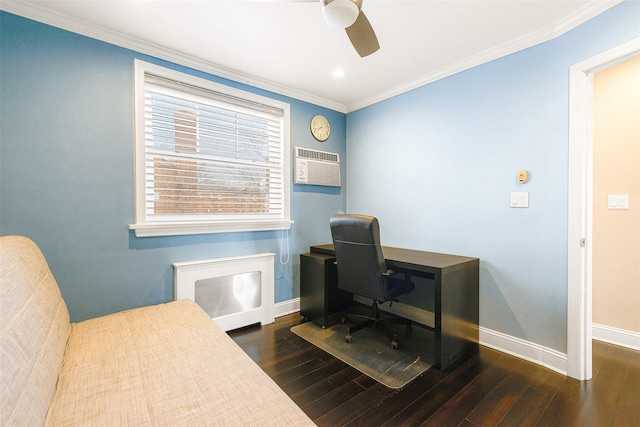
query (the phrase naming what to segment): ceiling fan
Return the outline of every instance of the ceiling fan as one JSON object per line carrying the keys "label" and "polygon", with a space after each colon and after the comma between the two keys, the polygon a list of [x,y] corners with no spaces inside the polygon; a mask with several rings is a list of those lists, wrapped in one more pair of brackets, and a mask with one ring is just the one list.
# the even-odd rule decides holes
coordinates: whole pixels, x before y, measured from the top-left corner
{"label": "ceiling fan", "polygon": [[[362,11],[363,0],[320,0],[322,11],[326,22],[333,27],[344,28],[353,46],[361,57],[365,57],[377,51],[380,47],[374,31],[368,19]],[[280,0],[283,1],[318,1],[316,0]]]}
{"label": "ceiling fan", "polygon": [[344,28],[353,46],[361,57],[365,57],[377,51],[380,47],[374,31],[370,23],[365,15],[362,11],[362,6],[363,0],[320,0],[323,13],[325,19],[328,24],[335,27]]}

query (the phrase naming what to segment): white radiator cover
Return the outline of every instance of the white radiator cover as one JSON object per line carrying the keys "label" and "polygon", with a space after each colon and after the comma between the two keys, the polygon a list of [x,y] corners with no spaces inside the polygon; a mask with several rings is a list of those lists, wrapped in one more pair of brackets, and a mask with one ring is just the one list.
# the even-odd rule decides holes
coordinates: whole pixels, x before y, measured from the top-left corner
{"label": "white radiator cover", "polygon": [[274,253],[262,253],[252,255],[185,262],[174,263],[174,294],[176,300],[189,299],[194,301],[210,314],[217,325],[226,331],[257,323],[266,324],[274,322]]}

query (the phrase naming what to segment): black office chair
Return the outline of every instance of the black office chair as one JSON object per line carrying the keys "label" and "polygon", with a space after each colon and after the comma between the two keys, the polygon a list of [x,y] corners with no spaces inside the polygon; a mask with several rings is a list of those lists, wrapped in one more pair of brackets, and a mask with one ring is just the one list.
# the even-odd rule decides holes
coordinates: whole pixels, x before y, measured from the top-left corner
{"label": "black office chair", "polygon": [[402,279],[391,277],[394,273],[387,269],[386,262],[381,249],[379,233],[379,224],[375,217],[360,215],[338,215],[330,219],[330,225],[337,263],[338,279],[338,288],[357,295],[372,299],[372,312],[370,316],[364,316],[351,313],[345,315],[343,323],[347,320],[354,321],[354,317],[365,321],[349,327],[345,340],[350,343],[352,339],[351,334],[368,326],[379,327],[387,332],[392,338],[391,346],[396,350],[398,345],[397,334],[385,323],[405,324],[407,332],[411,330],[411,321],[397,317],[387,318],[381,318],[377,305],[389,301],[395,301],[398,296],[411,292],[415,286],[405,275]]}

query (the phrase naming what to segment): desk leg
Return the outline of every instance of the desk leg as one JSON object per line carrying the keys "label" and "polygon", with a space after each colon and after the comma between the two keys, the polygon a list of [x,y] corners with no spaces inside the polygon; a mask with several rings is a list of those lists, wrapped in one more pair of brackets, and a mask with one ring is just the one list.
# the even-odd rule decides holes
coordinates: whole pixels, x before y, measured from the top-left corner
{"label": "desk leg", "polygon": [[435,301],[434,314],[434,367],[440,370],[443,369],[442,364],[442,287],[441,276],[439,273],[435,275],[434,281],[435,285],[434,294]]}
{"label": "desk leg", "polygon": [[479,331],[479,264],[477,260],[454,271],[443,273],[441,278],[436,278],[436,363],[440,364],[440,369],[445,369],[452,363],[464,356],[472,354],[478,351]]}

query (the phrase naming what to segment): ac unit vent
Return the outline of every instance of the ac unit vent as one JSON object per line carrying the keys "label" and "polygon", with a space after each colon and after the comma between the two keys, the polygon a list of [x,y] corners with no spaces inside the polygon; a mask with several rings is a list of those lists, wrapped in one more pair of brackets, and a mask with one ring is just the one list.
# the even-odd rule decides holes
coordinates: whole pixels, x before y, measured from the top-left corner
{"label": "ac unit vent", "polygon": [[341,186],[339,156],[337,153],[333,153],[296,147],[295,150],[295,161],[294,182],[297,184],[319,185],[328,186]]}
{"label": "ac unit vent", "polygon": [[339,163],[339,155],[335,153],[325,152],[300,148],[297,148],[298,152],[295,157],[304,158],[318,160],[333,162]]}

